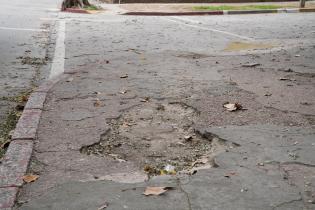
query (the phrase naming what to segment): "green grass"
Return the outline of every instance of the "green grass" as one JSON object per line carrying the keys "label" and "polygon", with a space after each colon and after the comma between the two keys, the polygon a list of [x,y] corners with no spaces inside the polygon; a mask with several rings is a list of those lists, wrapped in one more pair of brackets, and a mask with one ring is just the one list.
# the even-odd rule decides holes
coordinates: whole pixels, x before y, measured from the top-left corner
{"label": "green grass", "polygon": [[89,10],[100,10],[101,8],[95,5],[89,5],[91,6],[84,7],[84,9]]}
{"label": "green grass", "polygon": [[224,10],[253,10],[270,9],[276,9],[283,8],[283,6],[277,5],[246,5],[240,6],[226,5],[223,5],[219,6],[196,6],[192,8],[195,10],[207,10],[211,11]]}

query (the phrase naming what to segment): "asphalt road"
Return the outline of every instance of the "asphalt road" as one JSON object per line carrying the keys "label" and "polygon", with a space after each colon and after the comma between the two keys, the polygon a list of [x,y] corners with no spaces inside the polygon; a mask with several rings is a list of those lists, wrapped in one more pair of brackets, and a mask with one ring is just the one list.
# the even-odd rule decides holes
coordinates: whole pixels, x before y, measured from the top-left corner
{"label": "asphalt road", "polygon": [[53,29],[54,22],[50,18],[56,17],[58,13],[58,3],[61,1],[37,0],[13,0],[7,2],[0,7],[0,94],[0,124],[5,122],[9,111],[13,109],[16,104],[13,102],[17,96],[37,85],[41,80],[47,76],[45,72],[44,68],[49,62],[47,51],[49,47],[53,47],[50,34]]}

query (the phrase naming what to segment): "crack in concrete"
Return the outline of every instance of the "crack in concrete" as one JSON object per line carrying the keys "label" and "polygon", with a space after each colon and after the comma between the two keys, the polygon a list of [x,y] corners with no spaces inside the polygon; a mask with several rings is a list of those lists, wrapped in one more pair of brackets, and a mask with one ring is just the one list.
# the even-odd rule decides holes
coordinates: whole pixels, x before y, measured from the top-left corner
{"label": "crack in concrete", "polygon": [[278,204],[271,209],[275,210],[280,207],[287,204],[291,204],[295,202],[303,201],[302,196],[301,198],[301,194],[299,194],[300,196],[300,198],[291,200],[290,201],[286,201],[279,204]]}
{"label": "crack in concrete", "polygon": [[176,181],[178,189],[183,193],[184,193],[185,196],[187,201],[188,206],[188,210],[192,210],[192,207],[190,198],[188,193],[182,188],[180,179],[178,178],[176,178]]}

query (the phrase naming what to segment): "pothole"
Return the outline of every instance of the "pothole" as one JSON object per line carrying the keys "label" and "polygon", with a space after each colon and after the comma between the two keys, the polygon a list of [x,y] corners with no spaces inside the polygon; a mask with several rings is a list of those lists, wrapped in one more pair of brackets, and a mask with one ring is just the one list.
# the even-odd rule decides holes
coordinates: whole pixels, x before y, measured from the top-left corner
{"label": "pothole", "polygon": [[[204,133],[194,129],[194,125],[199,116],[198,110],[183,103],[178,102],[168,103],[158,103],[148,102],[139,107],[134,108],[125,112],[119,120],[110,120],[111,130],[102,136],[99,143],[82,147],[80,152],[89,155],[110,156],[119,161],[130,161],[134,162],[142,169],[151,175],[161,174],[165,173],[165,167],[173,168],[175,172],[190,170],[201,165],[211,167],[215,166],[213,159],[214,155],[220,152],[225,151],[238,145],[233,144],[229,144],[224,140],[212,134]],[[170,171],[166,170],[166,173]]]}

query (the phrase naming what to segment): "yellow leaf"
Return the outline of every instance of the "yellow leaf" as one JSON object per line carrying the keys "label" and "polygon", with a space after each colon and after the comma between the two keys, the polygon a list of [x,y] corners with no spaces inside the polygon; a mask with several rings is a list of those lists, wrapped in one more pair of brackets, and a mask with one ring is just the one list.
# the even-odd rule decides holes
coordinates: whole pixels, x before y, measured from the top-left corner
{"label": "yellow leaf", "polygon": [[24,182],[29,183],[37,180],[39,177],[38,175],[34,175],[30,174],[31,175],[27,175],[23,176],[23,180]]}

